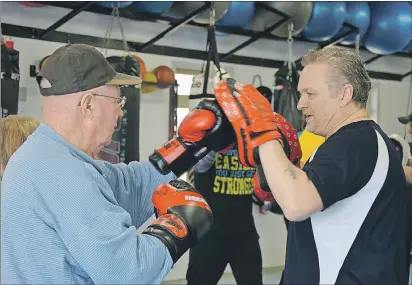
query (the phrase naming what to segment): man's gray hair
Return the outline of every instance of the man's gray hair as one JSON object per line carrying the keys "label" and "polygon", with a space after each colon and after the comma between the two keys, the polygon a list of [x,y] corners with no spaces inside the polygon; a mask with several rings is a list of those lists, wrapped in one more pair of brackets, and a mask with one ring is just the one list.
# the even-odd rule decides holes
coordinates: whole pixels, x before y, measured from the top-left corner
{"label": "man's gray hair", "polygon": [[309,51],[303,58],[301,62],[303,66],[316,62],[326,62],[331,68],[331,72],[328,81],[329,88],[336,92],[346,84],[349,84],[353,86],[353,100],[359,107],[366,108],[369,94],[371,87],[371,80],[363,64],[360,56],[354,51],[345,48],[335,47],[327,47],[322,49],[314,50]]}

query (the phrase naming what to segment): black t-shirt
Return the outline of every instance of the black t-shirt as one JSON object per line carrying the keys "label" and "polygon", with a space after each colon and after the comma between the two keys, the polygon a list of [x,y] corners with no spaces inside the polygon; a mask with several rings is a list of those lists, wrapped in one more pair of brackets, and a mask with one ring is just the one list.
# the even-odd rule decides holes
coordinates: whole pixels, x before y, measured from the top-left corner
{"label": "black t-shirt", "polygon": [[318,149],[303,169],[317,189],[323,202],[324,210],[316,213],[306,220],[299,222],[290,222],[288,234],[285,276],[285,284],[375,284],[407,284],[409,273],[409,223],[408,206],[410,195],[407,189],[405,176],[393,145],[388,137],[375,122],[369,120],[352,123],[342,128],[325,141]]}
{"label": "black t-shirt", "polygon": [[194,181],[195,187],[204,197],[210,206],[213,213],[214,219],[211,233],[217,235],[228,235],[244,233],[251,231],[256,231],[252,211],[253,176],[255,172],[255,168],[245,167],[238,161],[238,155],[237,150],[230,150],[222,154],[217,154],[213,165],[206,173],[194,173]]}

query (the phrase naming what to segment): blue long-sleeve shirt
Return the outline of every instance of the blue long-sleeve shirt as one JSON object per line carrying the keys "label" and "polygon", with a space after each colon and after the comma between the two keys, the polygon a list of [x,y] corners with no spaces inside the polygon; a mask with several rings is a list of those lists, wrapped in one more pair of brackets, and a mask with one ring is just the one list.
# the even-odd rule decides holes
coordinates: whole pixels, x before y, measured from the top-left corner
{"label": "blue long-sleeve shirt", "polygon": [[41,125],[15,153],[10,160],[2,180],[1,221],[1,284],[160,284],[171,268],[173,263],[166,246],[156,238],[148,235],[137,234],[136,229],[146,221],[154,212],[151,200],[153,191],[159,184],[175,178],[173,174],[162,176],[147,162],[133,162],[129,164],[112,164],[102,161],[94,160],[70,144],[45,124]]}

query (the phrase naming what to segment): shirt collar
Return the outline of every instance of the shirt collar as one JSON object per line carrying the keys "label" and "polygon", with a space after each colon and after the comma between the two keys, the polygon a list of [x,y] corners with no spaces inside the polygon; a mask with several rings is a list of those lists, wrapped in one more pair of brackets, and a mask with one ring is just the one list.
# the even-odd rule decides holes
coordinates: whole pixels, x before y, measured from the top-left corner
{"label": "shirt collar", "polygon": [[52,128],[44,123],[40,123],[39,127],[37,128],[36,133],[40,134],[54,141],[59,144],[64,146],[68,148],[72,154],[81,159],[90,163],[94,163],[94,159],[70,143],[59,134]]}

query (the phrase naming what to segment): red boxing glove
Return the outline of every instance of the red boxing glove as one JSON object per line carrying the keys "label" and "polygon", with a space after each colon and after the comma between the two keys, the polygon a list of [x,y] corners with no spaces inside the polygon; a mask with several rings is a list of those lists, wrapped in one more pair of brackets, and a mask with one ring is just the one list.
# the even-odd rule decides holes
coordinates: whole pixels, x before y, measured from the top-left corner
{"label": "red boxing glove", "polygon": [[151,235],[161,240],[166,246],[170,253],[174,263],[190,248],[197,244],[198,240],[206,234],[213,224],[213,217],[211,209],[201,194],[196,191],[190,184],[182,180],[173,180],[166,184],[162,184],[157,188],[153,194],[152,201],[154,205],[157,219],[147,228],[142,233]]}
{"label": "red boxing glove", "polygon": [[[293,164],[297,166],[299,165],[302,156],[302,152],[297,133],[291,124],[282,115],[275,113],[273,115],[274,119],[282,136],[282,144],[286,155]],[[273,202],[274,198],[271,191],[264,174],[262,166],[259,163],[256,167],[256,172],[253,178],[254,188],[257,197],[263,201]]]}
{"label": "red boxing glove", "polygon": [[199,103],[197,107],[188,114],[181,123],[178,130],[178,136],[157,149],[149,156],[149,160],[158,171],[163,174],[167,174],[171,171],[178,177],[194,166],[195,164],[212,150],[217,152],[227,148],[235,142],[235,136],[230,124],[215,100],[204,100]]}

